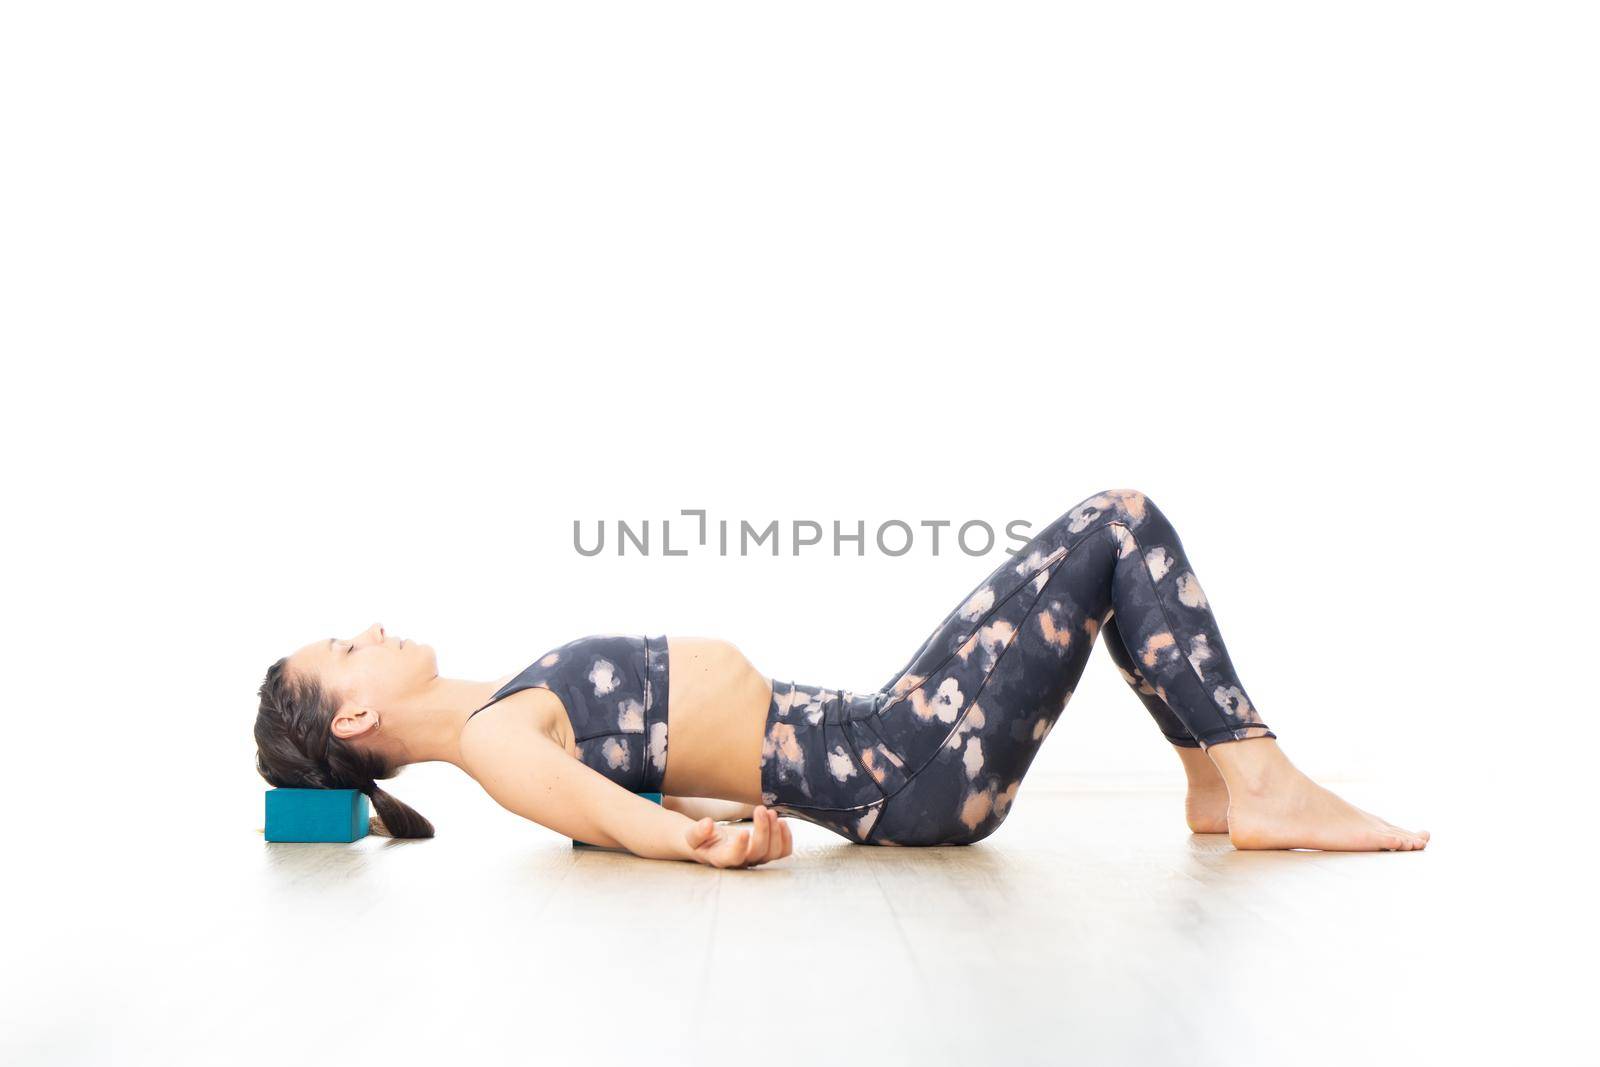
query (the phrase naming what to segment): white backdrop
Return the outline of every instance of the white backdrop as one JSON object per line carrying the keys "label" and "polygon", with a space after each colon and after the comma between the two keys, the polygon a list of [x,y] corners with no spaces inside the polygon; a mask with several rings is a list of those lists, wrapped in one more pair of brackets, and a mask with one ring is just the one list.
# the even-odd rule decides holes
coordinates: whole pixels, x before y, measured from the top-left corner
{"label": "white backdrop", "polygon": [[[301,643],[371,624],[436,645],[443,673],[484,679],[514,672],[552,645],[597,630],[727,636],[773,676],[846,687],[879,686],[999,556],[583,558],[571,549],[572,520],[661,519],[696,506],[730,519],[1047,521],[1098,488],[1147,491],[1179,528],[1249,690],[1293,757],[1316,775],[1438,783],[1430,811],[1384,813],[1442,831],[1474,796],[1487,803],[1556,786],[1590,742],[1593,397],[1597,226],[1593,15],[1578,4],[1134,5],[196,5],[9,5],[0,25],[4,391],[7,800],[55,805],[50,820],[10,817],[19,833],[133,813],[145,827],[260,825],[250,726],[264,668]],[[1177,763],[1101,652],[1035,768],[1038,779],[1176,781]],[[393,786],[447,832],[497,814],[453,768],[424,767]]]}

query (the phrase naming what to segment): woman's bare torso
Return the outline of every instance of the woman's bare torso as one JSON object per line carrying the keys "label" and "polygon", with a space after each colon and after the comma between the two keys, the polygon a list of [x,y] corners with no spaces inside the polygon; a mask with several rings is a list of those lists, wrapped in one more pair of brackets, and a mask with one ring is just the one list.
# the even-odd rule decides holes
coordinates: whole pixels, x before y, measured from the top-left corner
{"label": "woman's bare torso", "polygon": [[[760,754],[771,697],[771,683],[729,642],[710,638],[668,637],[669,685],[667,761],[662,790],[671,796],[712,798],[760,804]],[[523,718],[529,727],[549,735],[575,759],[579,758],[574,731],[562,701],[546,688],[530,688],[504,698],[500,703],[511,706],[500,713]]]}

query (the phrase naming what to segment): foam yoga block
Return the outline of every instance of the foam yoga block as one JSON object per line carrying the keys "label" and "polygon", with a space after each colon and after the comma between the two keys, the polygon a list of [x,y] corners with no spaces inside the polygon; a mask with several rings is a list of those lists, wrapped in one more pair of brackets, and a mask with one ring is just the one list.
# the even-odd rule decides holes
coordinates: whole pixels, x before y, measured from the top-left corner
{"label": "foam yoga block", "polygon": [[268,842],[352,842],[367,835],[369,827],[369,800],[361,791],[345,789],[320,789],[274,788],[265,793],[265,837]]}
{"label": "foam yoga block", "polygon": [[[662,801],[662,794],[657,792],[636,793],[635,794],[653,802],[659,805]],[[589,848],[613,850],[605,846],[596,845],[573,839],[573,848]]]}

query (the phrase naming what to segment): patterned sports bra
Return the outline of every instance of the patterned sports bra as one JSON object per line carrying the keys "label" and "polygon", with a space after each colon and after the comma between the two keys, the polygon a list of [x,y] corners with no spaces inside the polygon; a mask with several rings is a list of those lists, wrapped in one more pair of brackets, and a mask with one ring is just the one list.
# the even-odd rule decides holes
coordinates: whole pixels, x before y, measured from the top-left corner
{"label": "patterned sports bra", "polygon": [[632,792],[660,792],[666,766],[669,683],[668,643],[665,637],[599,635],[574,640],[547,653],[498,690],[486,704],[472,712],[469,718],[505,697],[529,688],[546,688],[562,702],[572,725],[580,761]]}

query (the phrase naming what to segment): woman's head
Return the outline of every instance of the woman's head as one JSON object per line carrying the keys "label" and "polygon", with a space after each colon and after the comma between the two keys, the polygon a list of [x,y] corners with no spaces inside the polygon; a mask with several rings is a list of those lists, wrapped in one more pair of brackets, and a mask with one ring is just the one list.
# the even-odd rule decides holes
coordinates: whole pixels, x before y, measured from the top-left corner
{"label": "woman's head", "polygon": [[372,829],[398,837],[431,837],[434,829],[424,817],[375,785],[377,779],[392,777],[400,767],[396,751],[382,734],[383,711],[437,677],[437,664],[432,647],[388,636],[380,625],[375,625],[351,639],[331,638],[313,642],[271,665],[259,691],[260,704],[255,725],[258,771],[271,785],[279,787],[358,789],[368,794],[378,814]]}

